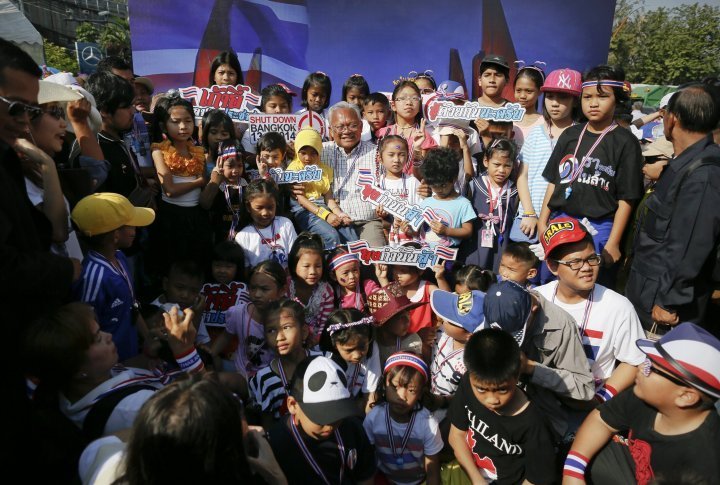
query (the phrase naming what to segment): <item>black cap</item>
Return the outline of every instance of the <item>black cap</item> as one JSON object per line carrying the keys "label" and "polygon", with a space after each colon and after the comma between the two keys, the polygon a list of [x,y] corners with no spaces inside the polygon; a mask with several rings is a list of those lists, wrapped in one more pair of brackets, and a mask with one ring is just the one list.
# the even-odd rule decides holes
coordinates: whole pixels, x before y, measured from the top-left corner
{"label": "black cap", "polygon": [[493,64],[501,66],[505,69],[509,69],[509,65],[507,61],[503,56],[494,54],[489,54],[481,61],[481,65],[486,64]]}

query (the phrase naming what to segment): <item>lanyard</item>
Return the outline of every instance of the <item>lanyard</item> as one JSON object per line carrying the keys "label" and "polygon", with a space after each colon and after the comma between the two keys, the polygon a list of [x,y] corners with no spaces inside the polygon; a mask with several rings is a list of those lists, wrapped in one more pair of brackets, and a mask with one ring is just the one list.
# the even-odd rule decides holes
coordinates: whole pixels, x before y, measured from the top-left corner
{"label": "lanyard", "polygon": [[[289,383],[287,379],[283,368],[282,363],[280,358],[279,357],[276,361],[279,373],[279,376],[283,384],[284,389],[287,391],[289,390]],[[305,352],[306,356],[306,358],[309,354],[307,350]]]}
{"label": "lanyard", "polygon": [[396,337],[396,352],[399,352],[401,349],[401,339],[400,337]]}
{"label": "lanyard", "polygon": [[[360,152],[361,148],[359,143],[356,147],[357,152],[355,156],[351,160],[347,162],[348,166],[347,171],[341,182],[335,190],[335,194],[336,198],[342,189],[343,189],[351,175],[353,174],[356,163],[360,157]],[[337,150],[340,150],[339,146]]]}
{"label": "lanyard", "polygon": [[273,243],[275,235],[275,218],[273,218],[271,226],[271,234],[270,238],[264,238],[259,229],[254,225],[256,224],[251,224],[260,238],[261,244],[266,244],[270,249],[272,253],[271,259],[278,261],[277,260],[277,251]]}
{"label": "lanyard", "polygon": [[[499,190],[497,198],[493,199],[493,189],[488,175],[482,177],[486,185],[488,192],[489,203],[488,220],[488,224],[491,224],[496,206],[498,210],[498,222],[500,225],[500,234],[505,234],[506,218],[502,216],[509,212],[510,195],[509,190],[509,184],[507,181]],[[503,212],[502,203],[502,198],[503,194],[506,194],[506,203],[505,212]],[[494,225],[492,228],[494,234]]]}
{"label": "lanyard", "polygon": [[[591,312],[594,296],[594,286],[587,299],[583,315],[583,319],[580,328],[581,336],[586,336],[585,330],[589,321],[589,317]],[[554,303],[557,295],[559,284],[555,288],[552,299],[553,304]]]}
{"label": "lanyard", "polygon": [[410,438],[414,424],[416,415],[416,411],[412,411],[409,423],[401,441],[399,454],[396,451],[395,438],[393,432],[389,409],[390,405],[387,403],[385,415],[387,431],[388,435],[389,443],[393,457],[395,458],[395,462],[398,466],[402,466],[404,462],[403,454]]}
{"label": "lanyard", "polygon": [[[583,157],[582,161],[578,163],[578,167],[572,171],[570,178],[567,182],[568,186],[565,190],[565,198],[568,199],[572,193],[571,184],[577,179],[584,169],[586,164],[590,160],[590,156],[608,133],[617,127],[617,124],[614,122],[602,131],[598,138],[588,151]],[[577,154],[585,133],[586,133],[589,124],[586,123],[578,139],[573,155],[573,159],[577,161]]]}
{"label": "lanyard", "polygon": [[354,388],[357,383],[360,371],[361,363],[357,363],[356,365],[355,363],[355,369],[353,373],[353,375],[350,381],[349,391],[353,396],[353,390]]}
{"label": "lanyard", "polygon": [[[437,371],[432,374],[432,379],[434,383],[437,380],[437,376],[439,376],[445,363],[451,360],[464,351],[464,347],[459,349],[453,350],[437,365]],[[443,344],[438,351],[438,355],[442,355],[442,350],[452,339],[448,337],[443,343]]]}
{"label": "lanyard", "polygon": [[134,289],[129,276],[124,269],[122,263],[118,260],[117,266],[108,260],[101,254],[95,251],[91,251],[92,255],[100,259],[105,260],[112,269],[123,278],[126,283],[131,294],[132,301],[134,306],[137,304],[134,293]]}
{"label": "lanyard", "polygon": [[[231,198],[229,189],[229,185],[225,182],[223,189],[225,199],[228,209],[232,215],[232,221],[231,226],[229,230],[228,236],[228,240],[234,241],[237,230],[237,226],[239,222],[240,210],[242,204],[238,204],[236,209],[234,209]],[[238,190],[238,197],[239,201],[242,200],[241,193],[241,188],[238,184],[237,188]],[[273,238],[274,236],[274,229],[273,231]],[[274,225],[274,218],[273,223]]]}
{"label": "lanyard", "polygon": [[[308,464],[312,467],[315,472],[322,480],[326,485],[330,485],[330,482],[308,449],[294,421],[293,416],[291,416],[289,420],[292,433],[296,443]],[[345,450],[343,442],[338,429],[336,428],[334,432],[336,438],[340,460],[340,476],[339,483],[343,483],[343,479],[345,464]]]}
{"label": "lanyard", "polygon": [[[414,158],[414,148],[413,150],[414,135],[419,128],[419,124],[415,124],[410,131],[408,136],[406,137],[403,130],[400,134],[405,139],[408,144],[408,158],[406,162],[406,167],[403,169],[406,170],[413,166]],[[390,134],[394,135],[398,135],[398,127],[397,123],[393,125]]]}

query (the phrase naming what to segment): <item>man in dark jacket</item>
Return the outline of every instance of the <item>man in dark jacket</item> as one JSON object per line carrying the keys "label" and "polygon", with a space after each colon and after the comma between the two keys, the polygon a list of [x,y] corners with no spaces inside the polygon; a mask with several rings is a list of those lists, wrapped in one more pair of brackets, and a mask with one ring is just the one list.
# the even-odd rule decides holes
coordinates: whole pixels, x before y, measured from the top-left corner
{"label": "man in dark jacket", "polygon": [[648,213],[636,239],[635,256],[627,284],[626,294],[634,305],[647,332],[663,334],[679,322],[692,321],[717,333],[705,316],[712,289],[712,279],[720,233],[720,147],[713,143],[712,133],[720,120],[720,100],[716,88],[707,85],[695,84],[679,91],[671,98],[664,115],[664,131],[666,138],[672,142],[675,156],[663,172],[647,202]]}

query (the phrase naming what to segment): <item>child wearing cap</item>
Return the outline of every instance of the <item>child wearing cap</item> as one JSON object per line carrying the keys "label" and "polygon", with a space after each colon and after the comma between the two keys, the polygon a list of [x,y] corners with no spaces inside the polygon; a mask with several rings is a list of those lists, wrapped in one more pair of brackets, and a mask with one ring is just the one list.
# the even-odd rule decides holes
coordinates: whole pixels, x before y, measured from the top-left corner
{"label": "child wearing cap", "polygon": [[422,405],[423,394],[429,379],[429,371],[424,361],[416,353],[398,352],[391,355],[385,364],[382,385],[378,387],[377,400],[366,417],[363,424],[371,443],[375,445],[379,471],[392,484],[419,484],[424,480],[429,485],[441,485],[439,455],[443,447],[443,441],[439,432],[438,420]]}
{"label": "child wearing cap", "polygon": [[151,225],[156,216],[152,209],[134,207],[129,200],[121,195],[112,193],[96,193],[81,199],[72,212],[72,217],[89,250],[82,264],[82,276],[73,286],[73,299],[90,304],[94,307],[101,330],[112,334],[121,361],[138,354],[138,329],[143,339],[148,340],[148,332],[146,324],[137,311],[139,307],[126,258],[121,249],[131,247],[135,237],[135,228]]}
{"label": "child wearing cap", "polygon": [[557,280],[536,288],[537,292],[564,310],[572,316],[580,332],[584,350],[592,370],[595,383],[596,401],[604,402],[632,384],[636,373],[635,367],[644,361],[643,354],[632,344],[643,335],[639,319],[633,306],[627,298],[597,283],[601,256],[595,252],[593,238],[576,219],[565,217],[551,220],[547,230],[540,236],[545,252],[545,263]]}
{"label": "child wearing cap", "polygon": [[460,384],[450,407],[449,416],[452,424],[450,429],[449,442],[453,449],[457,460],[473,483],[517,484],[522,483],[545,484],[555,483],[556,473],[554,445],[551,433],[540,410],[524,391],[518,387],[522,367],[520,346],[512,336],[497,328],[482,329],[473,335],[466,345],[464,359],[467,371]]}
{"label": "child wearing cap", "polygon": [[319,133],[311,128],[307,128],[300,131],[297,135],[295,141],[296,158],[288,165],[287,170],[292,171],[299,171],[311,165],[317,166],[322,172],[322,180],[315,182],[307,182],[303,184],[304,193],[291,201],[291,210],[300,229],[312,231],[321,236],[326,248],[331,249],[339,244],[357,239],[352,228],[342,226],[349,226],[352,222],[350,217],[343,211],[333,197],[331,189],[331,182],[333,178],[333,169],[322,162],[320,158],[323,150],[322,139]]}
{"label": "child wearing cap", "polygon": [[329,483],[343,484],[347,483],[372,484],[376,469],[374,452],[359,419],[354,417],[357,413],[356,403],[350,397],[344,372],[334,361],[322,356],[308,357],[296,367],[287,399],[288,414],[269,430],[269,440],[275,457],[281,457],[279,462],[290,485]]}
{"label": "child wearing cap", "polygon": [[579,337],[577,326],[571,316],[539,293],[530,291],[515,282],[503,280],[488,288],[483,305],[483,313],[485,317],[485,327],[498,327],[513,335],[522,350],[521,381],[526,385],[525,390],[551,423],[558,440],[569,434],[570,411],[563,401],[591,401],[595,391],[593,377]]}
{"label": "child wearing cap", "polygon": [[[483,106],[502,107],[509,101],[503,97],[503,91],[509,79],[510,68],[508,62],[503,56],[495,54],[489,54],[482,59],[479,70],[479,76],[477,81],[481,91],[481,93],[477,101]],[[478,127],[480,132],[485,131]]]}
{"label": "child wearing cap", "polygon": [[[720,341],[705,330],[691,323],[681,323],[658,341],[639,339],[636,344],[648,358],[638,369],[634,387],[626,390],[591,413],[579,429],[563,470],[563,484],[585,483],[586,470],[596,484],[609,483],[717,483],[720,472],[720,443],[717,438],[720,431],[720,420],[715,405],[720,397]],[[593,465],[588,469],[588,464],[592,459]]]}
{"label": "child wearing cap", "polygon": [[368,305],[378,327],[376,331],[376,341],[379,349],[380,365],[384,366],[386,360],[392,353],[400,351],[409,351],[420,355],[422,351],[422,339],[415,333],[409,333],[410,320],[409,311],[423,304],[419,302],[413,302],[405,296],[403,289],[396,282],[391,284],[375,292],[368,296]]}

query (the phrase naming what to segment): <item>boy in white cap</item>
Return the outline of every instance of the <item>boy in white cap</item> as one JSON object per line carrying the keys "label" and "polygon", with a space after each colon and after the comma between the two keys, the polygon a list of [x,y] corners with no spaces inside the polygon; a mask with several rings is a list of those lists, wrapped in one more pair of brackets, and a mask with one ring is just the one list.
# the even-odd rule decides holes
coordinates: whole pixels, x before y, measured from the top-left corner
{"label": "boy in white cap", "polygon": [[348,390],[344,371],[331,359],[321,356],[311,356],[299,364],[291,381],[287,405],[289,413],[269,431],[269,440],[274,453],[280,463],[289,484],[373,484],[376,469],[374,452],[364,430],[361,420],[354,417],[357,413],[357,405],[351,398]]}
{"label": "boy in white cap", "polygon": [[[663,483],[717,483],[720,472],[720,418],[714,406],[720,396],[720,341],[705,330],[691,323],[682,323],[657,341],[641,339],[636,344],[647,356],[645,363],[639,367],[634,387],[626,390],[591,413],[578,431],[563,470],[563,484],[584,483],[587,464],[593,460],[589,473],[594,484],[613,483],[648,483],[653,479]],[[625,438],[615,434],[625,430]]]}

